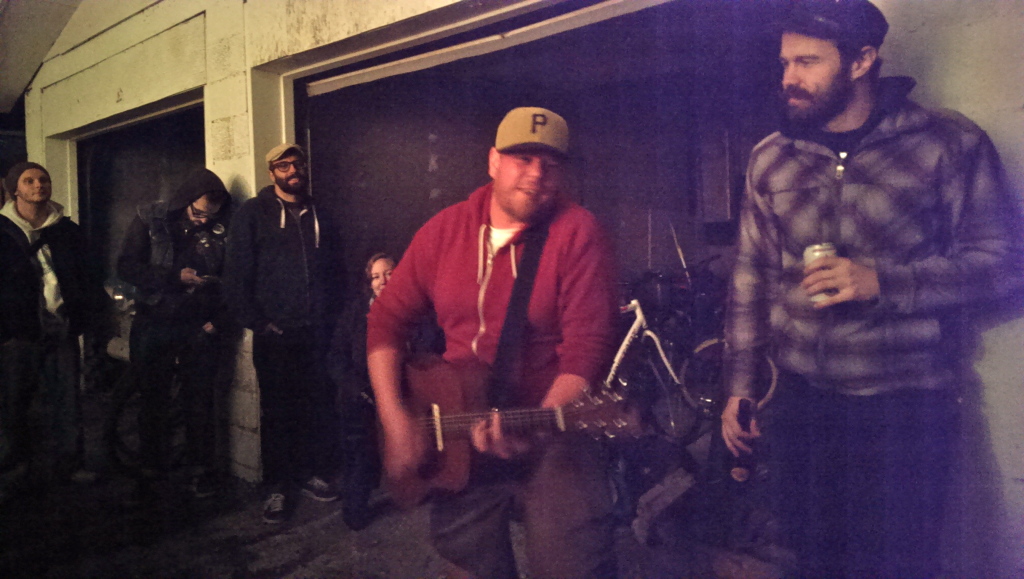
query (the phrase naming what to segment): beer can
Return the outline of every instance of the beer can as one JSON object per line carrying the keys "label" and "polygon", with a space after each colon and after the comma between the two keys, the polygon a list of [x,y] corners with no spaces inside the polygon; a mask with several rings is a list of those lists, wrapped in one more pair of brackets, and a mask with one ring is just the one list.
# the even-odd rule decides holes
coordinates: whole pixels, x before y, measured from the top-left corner
{"label": "beer can", "polygon": [[[806,247],[803,253],[803,262],[805,266],[822,257],[835,256],[837,255],[836,247],[831,243],[827,243],[814,244]],[[829,290],[816,294],[810,297],[811,302],[819,302],[826,299],[830,295],[836,293],[835,290]]]}

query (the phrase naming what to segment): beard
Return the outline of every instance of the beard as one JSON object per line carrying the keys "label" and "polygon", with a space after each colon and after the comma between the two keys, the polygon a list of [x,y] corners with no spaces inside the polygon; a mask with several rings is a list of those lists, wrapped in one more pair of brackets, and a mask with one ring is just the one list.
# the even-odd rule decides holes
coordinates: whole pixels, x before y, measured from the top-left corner
{"label": "beard", "polygon": [[[785,87],[780,95],[786,108],[787,117],[792,123],[809,128],[819,129],[844,112],[854,97],[854,83],[849,77],[848,71],[844,70],[839,73],[825,88],[820,94],[813,94],[801,88],[795,86]],[[810,103],[808,107],[802,108],[787,104],[790,98],[800,99]]]}
{"label": "beard", "polygon": [[[277,187],[285,193],[298,196],[304,196],[306,193],[307,180],[304,174],[296,173],[286,178],[274,176],[274,181]],[[295,182],[288,182],[293,179]]]}

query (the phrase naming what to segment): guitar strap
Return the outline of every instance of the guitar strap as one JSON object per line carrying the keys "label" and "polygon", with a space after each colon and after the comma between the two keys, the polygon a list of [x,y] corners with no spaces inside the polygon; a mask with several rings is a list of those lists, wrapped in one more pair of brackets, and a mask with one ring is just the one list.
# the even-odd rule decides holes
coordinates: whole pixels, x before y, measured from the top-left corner
{"label": "guitar strap", "polygon": [[518,266],[518,274],[513,286],[497,349],[488,389],[488,403],[493,408],[504,408],[508,406],[510,392],[514,391],[520,381],[520,367],[522,347],[525,337],[527,311],[541,255],[545,246],[552,215],[548,214],[522,232],[522,238],[525,246],[521,260]]}

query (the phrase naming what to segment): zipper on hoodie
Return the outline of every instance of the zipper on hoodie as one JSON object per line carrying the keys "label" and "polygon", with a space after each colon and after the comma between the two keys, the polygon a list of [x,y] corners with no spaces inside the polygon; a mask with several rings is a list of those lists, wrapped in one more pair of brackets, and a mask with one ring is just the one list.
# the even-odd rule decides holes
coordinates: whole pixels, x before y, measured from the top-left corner
{"label": "zipper on hoodie", "polygon": [[[826,336],[835,323],[835,312],[833,308],[828,308],[824,313],[825,321],[818,333],[816,342],[815,355],[815,363],[819,376],[825,376],[828,367],[827,360],[828,354],[826,346]],[[845,166],[849,153],[841,150],[838,154],[839,160],[835,169],[835,179],[838,183],[837,198],[832,202],[836,208],[841,201],[842,193],[842,183],[845,173]],[[838,234],[838,213],[836,209],[831,216],[833,222],[832,226],[836,228],[834,233]]]}
{"label": "zipper on hoodie", "polygon": [[296,220],[297,224],[297,229],[299,234],[303,265],[305,294],[306,298],[306,308],[311,320],[314,315],[310,290],[310,277],[308,269],[308,263],[307,252],[305,246],[304,235],[301,224],[301,217],[309,210],[303,209]]}
{"label": "zipper on hoodie", "polygon": [[842,180],[845,172],[845,163],[849,152],[843,151],[838,154],[840,160],[836,167],[835,174],[835,180]]}
{"label": "zipper on hoodie", "polygon": [[[310,291],[310,278],[308,268],[308,262],[301,222],[302,215],[310,211],[304,207],[295,218],[297,231],[299,235],[303,266],[306,310],[311,317],[314,314],[312,306],[312,301]],[[287,222],[288,217],[292,217],[282,201],[278,198],[277,200],[280,206],[284,219],[283,223]]]}

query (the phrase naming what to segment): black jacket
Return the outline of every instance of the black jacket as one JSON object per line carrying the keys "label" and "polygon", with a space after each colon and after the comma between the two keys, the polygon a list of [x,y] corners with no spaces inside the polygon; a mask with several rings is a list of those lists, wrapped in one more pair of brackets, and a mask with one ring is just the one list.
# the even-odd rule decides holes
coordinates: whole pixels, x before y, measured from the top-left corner
{"label": "black jacket", "polygon": [[[117,263],[118,277],[136,287],[136,304],[140,314],[152,318],[203,323],[212,321],[219,326],[224,324],[217,316],[223,311],[219,288],[223,267],[230,200],[228,196],[217,217],[199,226],[192,225],[186,213],[186,207],[211,191],[227,191],[222,182],[212,171],[202,169],[193,173],[177,190],[171,200],[141,205],[126,234],[122,251]],[[211,281],[200,287],[188,286],[180,281],[180,271],[187,267],[195,269],[200,276],[212,276]]]}
{"label": "black jacket", "polygon": [[[373,396],[369,381],[366,344],[367,318],[371,303],[369,290],[360,293],[354,300],[350,300],[342,312],[334,329],[326,360],[327,375],[341,394],[343,401],[361,397],[364,393],[368,398]],[[415,325],[410,334],[406,352],[409,356],[442,355],[445,350],[445,340],[443,332],[437,324],[436,314],[432,311]]]}
{"label": "black jacket", "polygon": [[[106,317],[109,312],[110,301],[103,287],[101,269],[88,252],[85,238],[79,226],[65,216],[56,223],[41,230],[38,244],[49,245],[55,271],[64,301],[63,312],[68,320],[70,333],[77,336],[87,330],[102,330],[108,328]],[[12,338],[35,340],[41,338],[42,273],[25,233],[7,217],[0,216],[0,344]]]}
{"label": "black jacket", "polygon": [[305,327],[318,327],[330,331],[342,300],[342,282],[344,278],[337,231],[325,214],[318,214],[311,199],[298,220],[275,193],[273,186],[268,186],[242,205],[233,217],[231,234],[228,239],[223,288],[228,307],[239,323],[260,334],[270,322],[283,330]]}

